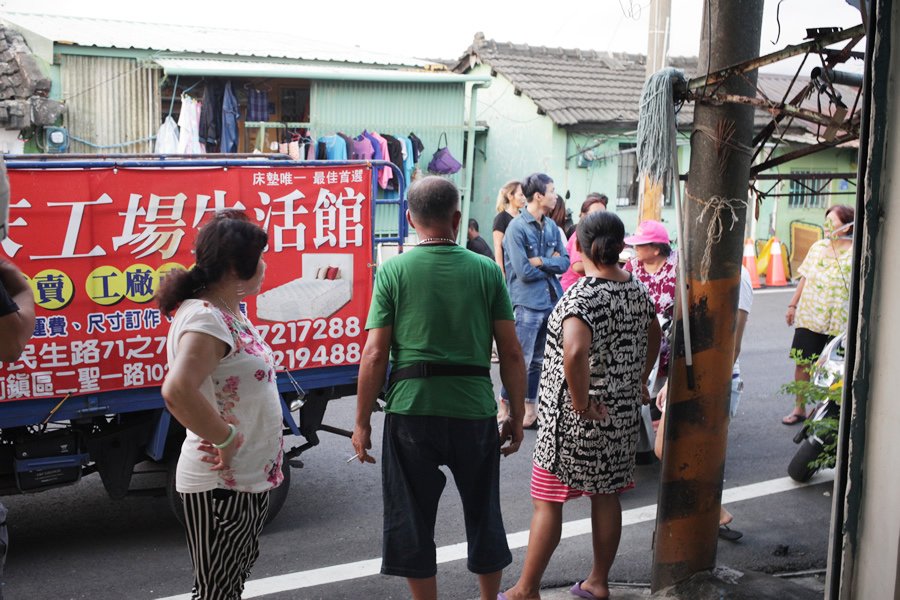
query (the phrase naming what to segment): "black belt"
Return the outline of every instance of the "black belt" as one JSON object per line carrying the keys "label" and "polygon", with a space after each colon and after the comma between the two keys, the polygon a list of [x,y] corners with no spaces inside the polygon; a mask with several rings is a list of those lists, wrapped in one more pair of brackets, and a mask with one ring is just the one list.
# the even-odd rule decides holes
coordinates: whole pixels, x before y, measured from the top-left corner
{"label": "black belt", "polygon": [[389,386],[393,386],[396,382],[407,379],[420,378],[425,378],[437,376],[480,376],[490,378],[490,368],[481,366],[454,364],[446,364],[430,362],[419,362],[402,368],[392,370],[389,380]]}

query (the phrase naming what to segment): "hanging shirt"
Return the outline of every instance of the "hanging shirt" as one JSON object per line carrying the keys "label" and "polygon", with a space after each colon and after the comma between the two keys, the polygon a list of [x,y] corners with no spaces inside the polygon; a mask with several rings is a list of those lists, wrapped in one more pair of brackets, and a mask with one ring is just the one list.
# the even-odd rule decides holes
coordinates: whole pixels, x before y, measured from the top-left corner
{"label": "hanging shirt", "polygon": [[328,160],[347,160],[346,145],[343,139],[337,135],[331,135],[318,138],[318,144],[324,144],[325,157],[324,158]]}
{"label": "hanging shirt", "polygon": [[403,167],[406,186],[408,188],[411,182],[412,174],[415,167],[414,152],[413,142],[408,138],[400,138],[404,145],[405,150],[404,157],[404,163]]}
{"label": "hanging shirt", "polygon": [[179,130],[175,121],[171,116],[167,116],[164,122],[159,128],[156,139],[154,152],[157,154],[174,154],[178,152],[179,138]]}
{"label": "hanging shirt", "polygon": [[248,95],[247,121],[268,121],[269,117],[268,94],[267,90],[255,89],[249,89]]}
{"label": "hanging shirt", "polygon": [[199,129],[199,140],[206,145],[208,150],[212,152],[219,149],[222,124],[222,113],[224,89],[219,82],[211,82],[206,85],[202,96]]}
{"label": "hanging shirt", "polygon": [[409,138],[412,143],[413,149],[413,160],[414,164],[418,163],[422,152],[424,149],[424,145],[420,139],[412,132],[409,133]]}
{"label": "hanging shirt", "polygon": [[240,116],[239,105],[232,89],[231,81],[228,81],[223,92],[222,113],[221,140],[220,151],[229,153],[233,152],[237,152],[238,138],[238,127],[237,123]]}
{"label": "hanging shirt", "polygon": [[370,140],[361,134],[352,140],[352,147],[350,155],[350,158],[354,160],[369,160],[373,159],[375,152],[372,144]]}
{"label": "hanging shirt", "polygon": [[[372,132],[370,135],[376,140],[379,145],[381,155],[383,160],[390,160],[390,155],[387,140],[376,132]],[[383,189],[388,189],[390,181],[393,177],[393,173],[391,169],[383,167],[378,175],[378,184]]]}
{"label": "hanging shirt", "polygon": [[203,152],[199,140],[200,103],[189,96],[182,95],[181,110],[178,121],[178,125],[180,129],[177,153],[182,154],[197,154]]}

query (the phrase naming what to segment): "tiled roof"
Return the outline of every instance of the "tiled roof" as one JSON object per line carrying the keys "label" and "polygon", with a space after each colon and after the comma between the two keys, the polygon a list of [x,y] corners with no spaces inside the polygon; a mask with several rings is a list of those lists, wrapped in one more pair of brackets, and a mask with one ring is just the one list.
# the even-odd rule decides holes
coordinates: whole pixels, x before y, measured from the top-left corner
{"label": "tiled roof", "polygon": [[[477,34],[473,43],[453,69],[458,72],[465,72],[481,63],[507,78],[515,88],[533,100],[539,109],[557,124],[565,127],[588,126],[606,126],[635,127],[638,120],[639,101],[646,77],[644,55],[532,46],[486,40],[482,34]],[[771,100],[780,101],[787,91],[792,76],[761,73],[757,84]],[[687,79],[697,75],[697,57],[669,57],[669,66],[684,70]],[[678,115],[679,125],[692,122],[692,106],[687,102]],[[850,106],[856,93],[854,89],[837,86],[844,93],[845,101]],[[759,127],[771,118],[766,111],[756,110],[756,122]],[[809,78],[800,76],[790,95],[797,93]],[[803,107],[813,110],[819,109],[814,96],[803,103]],[[807,128],[816,126],[801,124]]]}

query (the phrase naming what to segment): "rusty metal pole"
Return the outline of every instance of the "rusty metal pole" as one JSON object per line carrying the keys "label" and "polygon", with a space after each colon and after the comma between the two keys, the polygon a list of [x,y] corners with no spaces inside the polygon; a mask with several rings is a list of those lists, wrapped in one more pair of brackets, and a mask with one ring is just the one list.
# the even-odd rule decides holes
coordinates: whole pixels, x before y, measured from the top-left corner
{"label": "rusty metal pole", "polygon": [[[744,105],[710,105],[698,100],[694,112],[690,167],[684,198],[684,222],[681,243],[685,243],[687,291],[695,386],[689,389],[685,364],[680,302],[676,309],[676,333],[670,379],[654,550],[652,585],[654,592],[715,566],[718,525],[725,461],[735,328],[753,136],[753,107]],[[705,9],[698,69],[701,75],[759,56],[763,0],[711,0]],[[716,92],[755,96],[756,72],[729,77]],[[721,229],[709,226],[720,222]]]}

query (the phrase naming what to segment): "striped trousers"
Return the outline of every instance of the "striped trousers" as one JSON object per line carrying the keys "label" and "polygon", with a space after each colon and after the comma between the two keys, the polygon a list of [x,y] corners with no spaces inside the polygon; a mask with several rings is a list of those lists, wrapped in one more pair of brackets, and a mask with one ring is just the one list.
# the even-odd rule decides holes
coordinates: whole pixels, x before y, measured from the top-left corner
{"label": "striped trousers", "polygon": [[191,600],[239,600],[251,569],[259,555],[258,542],[268,511],[269,493],[247,493],[218,489],[199,493],[181,493],[184,505],[186,535],[193,568],[194,579]]}

